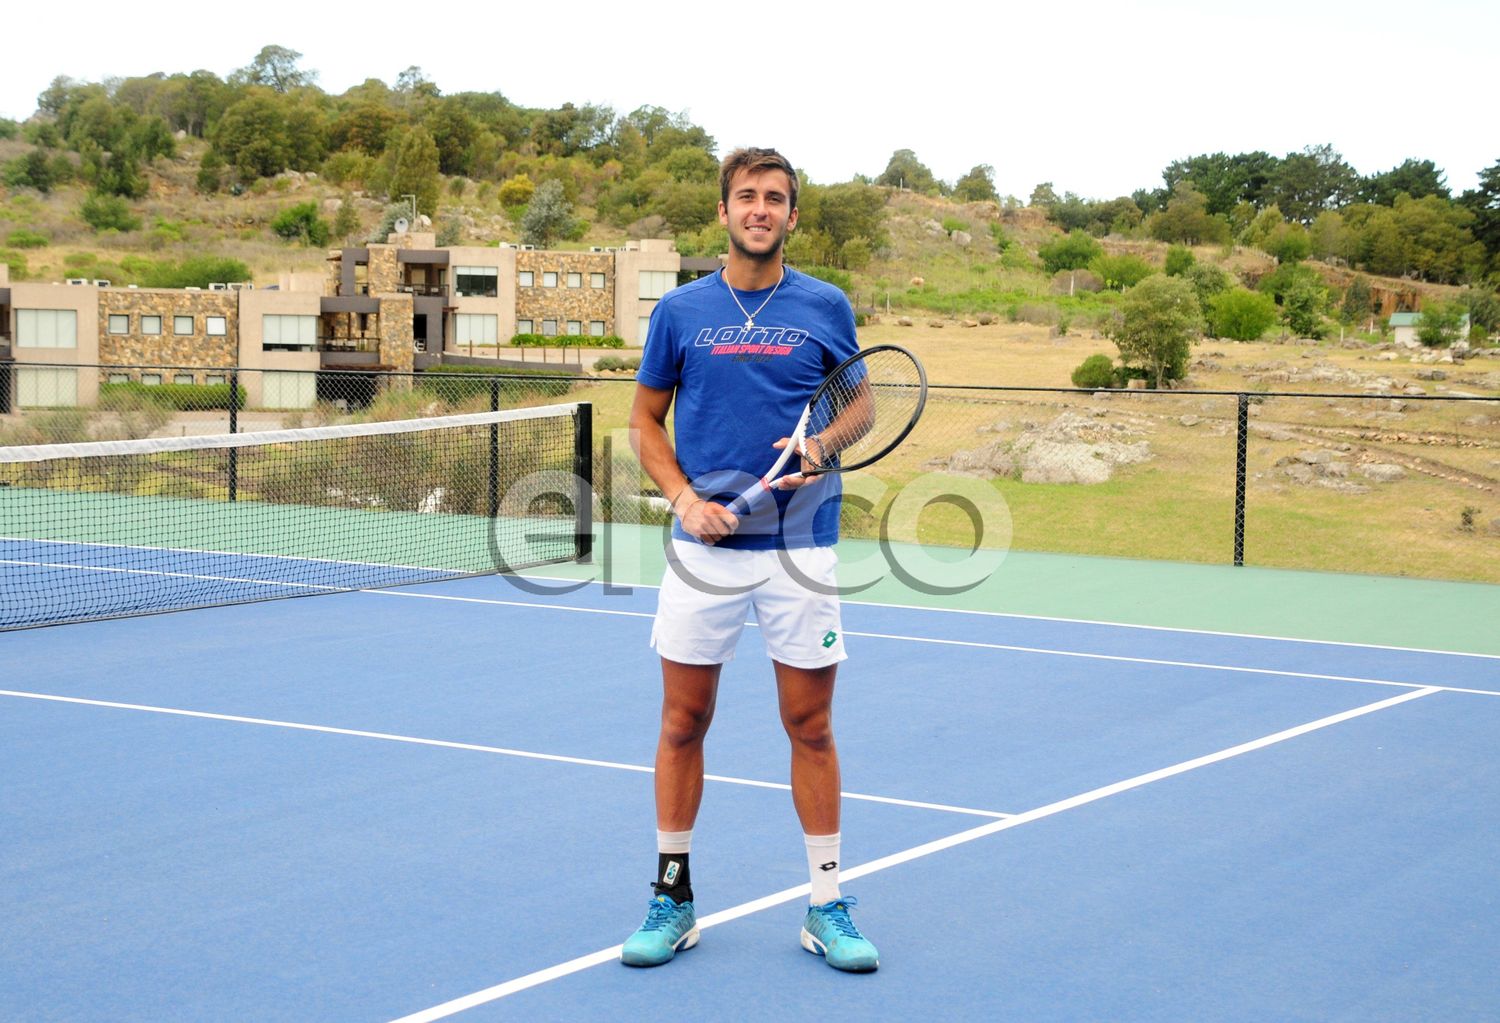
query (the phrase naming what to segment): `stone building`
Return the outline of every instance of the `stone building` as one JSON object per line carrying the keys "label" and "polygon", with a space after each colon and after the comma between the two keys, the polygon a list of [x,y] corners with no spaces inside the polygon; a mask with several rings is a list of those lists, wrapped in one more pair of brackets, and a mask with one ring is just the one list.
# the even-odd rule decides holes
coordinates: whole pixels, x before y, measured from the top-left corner
{"label": "stone building", "polygon": [[651,311],[663,294],[686,278],[714,271],[719,259],[682,259],[669,240],[648,240],[585,252],[540,250],[524,246],[436,246],[434,235],[414,232],[391,235],[387,243],[330,251],[326,273],[282,273],[274,285],[212,284],[206,289],[153,289],[111,286],[109,281],[9,282],[7,267],[0,263],[0,414],[26,408],[95,404],[101,382],[221,384],[235,368],[253,407],[304,408],[317,402],[319,371],[406,372],[462,355],[502,357],[517,333],[566,335],[619,336],[631,347],[643,344]]}

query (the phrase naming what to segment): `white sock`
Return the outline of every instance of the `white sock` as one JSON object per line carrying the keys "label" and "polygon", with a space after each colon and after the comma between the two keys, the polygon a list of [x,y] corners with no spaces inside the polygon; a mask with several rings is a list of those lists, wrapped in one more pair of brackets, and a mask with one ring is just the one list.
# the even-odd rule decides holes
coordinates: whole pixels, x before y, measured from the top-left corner
{"label": "white sock", "polygon": [[838,899],[841,895],[839,887],[839,865],[841,834],[836,833],[829,835],[804,835],[811,881],[810,904],[819,905]]}
{"label": "white sock", "polygon": [[664,854],[686,854],[690,853],[692,829],[680,832],[668,832],[657,829],[657,836],[658,852]]}

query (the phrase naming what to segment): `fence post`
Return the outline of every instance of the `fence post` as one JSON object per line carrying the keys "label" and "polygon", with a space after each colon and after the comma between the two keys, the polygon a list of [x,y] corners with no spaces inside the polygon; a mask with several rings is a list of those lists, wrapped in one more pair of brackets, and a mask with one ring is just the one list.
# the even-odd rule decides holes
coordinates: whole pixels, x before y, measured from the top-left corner
{"label": "fence post", "polygon": [[1244,563],[1244,545],[1247,462],[1247,444],[1249,409],[1248,395],[1240,392],[1237,397],[1236,473],[1234,526],[1233,564],[1241,567]]}
{"label": "fence post", "polygon": [[[238,369],[234,367],[229,374],[230,391],[229,398],[229,434],[238,433],[239,379]],[[237,502],[237,492],[238,448],[230,447],[228,454],[228,502]]]}
{"label": "fence post", "polygon": [[[489,427],[489,442],[488,509],[489,517],[493,519],[498,516],[499,506],[499,423],[491,423]],[[490,406],[492,412],[498,412],[500,408],[500,377],[490,377]]]}

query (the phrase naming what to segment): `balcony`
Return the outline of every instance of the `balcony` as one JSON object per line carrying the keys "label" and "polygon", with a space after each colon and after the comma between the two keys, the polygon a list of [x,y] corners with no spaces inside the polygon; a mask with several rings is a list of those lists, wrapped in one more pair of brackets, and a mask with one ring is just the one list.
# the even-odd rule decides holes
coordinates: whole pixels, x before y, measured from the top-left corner
{"label": "balcony", "polygon": [[379,338],[373,335],[346,337],[319,337],[317,344],[317,350],[321,352],[337,352],[341,353],[362,352],[378,353],[379,345]]}
{"label": "balcony", "polygon": [[445,286],[437,284],[431,284],[406,282],[397,285],[397,290],[402,293],[409,293],[417,296],[432,297],[447,297],[447,290]]}

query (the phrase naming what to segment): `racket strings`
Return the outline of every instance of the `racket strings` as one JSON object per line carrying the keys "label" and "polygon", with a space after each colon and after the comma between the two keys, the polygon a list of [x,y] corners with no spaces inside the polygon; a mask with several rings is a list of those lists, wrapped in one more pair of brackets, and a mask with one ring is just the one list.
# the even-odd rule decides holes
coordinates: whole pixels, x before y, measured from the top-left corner
{"label": "racket strings", "polygon": [[810,412],[803,449],[805,461],[817,468],[835,468],[880,452],[898,440],[919,412],[924,392],[920,370],[914,360],[901,350],[873,350],[868,356],[851,363],[826,384]]}

